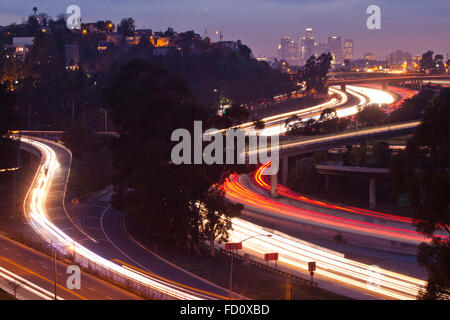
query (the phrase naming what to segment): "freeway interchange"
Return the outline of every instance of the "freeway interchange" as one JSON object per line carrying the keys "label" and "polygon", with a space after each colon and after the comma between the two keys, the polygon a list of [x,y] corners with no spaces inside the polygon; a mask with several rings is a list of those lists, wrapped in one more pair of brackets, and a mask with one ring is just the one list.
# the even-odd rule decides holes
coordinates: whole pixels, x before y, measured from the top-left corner
{"label": "freeway interchange", "polygon": [[[42,238],[53,242],[58,252],[64,255],[74,252],[75,262],[81,266],[92,269],[101,275],[122,284],[131,284],[137,291],[157,299],[229,299],[226,290],[177,268],[153,254],[126,234],[122,234],[120,214],[107,206],[107,191],[103,200],[99,198],[99,210],[88,213],[93,223],[86,228],[67,212],[64,201],[71,162],[71,152],[62,145],[49,140],[30,136],[20,136],[21,142],[32,152],[41,156],[41,162],[24,202],[25,214],[31,226]],[[243,219],[234,218],[230,241],[237,241],[262,233],[272,233],[272,238],[254,238],[246,242],[244,251],[256,256],[275,251],[280,253],[280,268],[304,274],[307,269],[307,263],[312,260],[317,261],[317,275],[328,288],[355,298],[414,299],[426,283],[420,279],[346,258],[340,253],[267,229]],[[364,233],[417,243],[425,239],[410,226],[401,230],[381,224],[369,224],[360,219],[353,219],[356,212],[363,214],[358,208],[330,207],[331,205],[318,201],[334,213],[327,216],[318,211],[309,211],[296,205],[285,204],[278,199],[272,199],[265,194],[268,184],[261,176],[262,167],[254,174],[252,182],[249,177],[230,176],[224,185],[228,197],[234,201],[243,203],[246,211],[283,219],[287,216],[296,223],[319,224],[358,234]],[[263,119],[267,123],[262,135],[280,134],[286,131],[286,119],[296,114],[303,119],[318,118],[325,108],[335,108],[339,117],[355,115],[358,106],[373,102],[387,104],[392,104],[401,98],[402,92],[397,95],[371,87],[347,86],[347,94],[335,88],[330,88],[330,92],[337,96],[320,105]],[[289,141],[282,145],[283,151],[303,148],[320,142],[322,148],[333,142],[340,143],[356,133],[349,132],[334,136],[298,141]],[[51,288],[37,289],[35,284],[25,279],[22,285],[30,287],[29,292],[39,290],[42,299],[51,297]],[[300,201],[315,201],[294,193],[284,187],[278,186],[284,197]],[[382,134],[396,130],[395,126],[372,129]],[[250,122],[239,126],[248,133],[255,133]],[[1,269],[0,277],[14,277],[5,270]],[[413,129],[418,123],[397,125]],[[381,219],[395,219],[379,213]],[[343,216],[353,210],[351,219]],[[410,224],[410,221],[393,221],[399,223]],[[240,299],[244,298],[234,293],[233,298]],[[72,295],[58,298],[77,298]],[[364,135],[364,129],[358,133]],[[95,296],[102,299],[106,296]]]}

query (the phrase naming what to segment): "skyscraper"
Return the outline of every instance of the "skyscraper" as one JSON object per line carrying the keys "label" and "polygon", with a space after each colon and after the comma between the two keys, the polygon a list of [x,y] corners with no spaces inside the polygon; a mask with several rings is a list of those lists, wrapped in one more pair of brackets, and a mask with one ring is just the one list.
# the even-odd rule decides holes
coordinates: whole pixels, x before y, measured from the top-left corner
{"label": "skyscraper", "polygon": [[318,47],[317,54],[320,55],[324,53],[328,53],[329,51],[328,45],[329,44],[325,43],[320,42],[318,45]]}
{"label": "skyscraper", "polygon": [[283,36],[280,42],[279,49],[279,60],[283,60],[285,61],[290,65],[298,65],[299,61],[298,60],[298,54],[299,50],[297,41],[292,40],[287,36]]}
{"label": "skyscraper", "polygon": [[301,39],[301,64],[304,64],[311,56],[316,54],[316,46],[314,37],[312,33],[312,28],[308,27],[307,29],[306,27],[306,34]]}
{"label": "skyscraper", "polygon": [[335,60],[331,62],[334,64],[341,64],[344,62],[343,61],[342,41],[341,37],[335,36],[332,36],[328,37],[328,48],[334,59]]}
{"label": "skyscraper", "polygon": [[353,59],[353,40],[349,39],[345,39],[344,46],[344,59],[348,59],[349,60]]}

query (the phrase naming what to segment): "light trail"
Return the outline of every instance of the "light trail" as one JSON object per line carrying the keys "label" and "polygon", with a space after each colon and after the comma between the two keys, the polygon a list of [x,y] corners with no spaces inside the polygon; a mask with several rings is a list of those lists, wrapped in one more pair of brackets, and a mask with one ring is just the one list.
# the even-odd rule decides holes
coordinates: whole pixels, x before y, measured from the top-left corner
{"label": "light trail", "polygon": [[[420,234],[412,227],[408,228],[398,226],[394,227],[372,223],[357,220],[353,218],[350,218],[308,210],[276,201],[276,200],[253,191],[240,181],[240,177],[235,174],[225,180],[223,187],[228,198],[232,200],[254,208],[260,209],[273,214],[288,217],[292,217],[301,222],[323,227],[351,232],[362,235],[405,242],[415,244],[423,242],[428,242],[431,240]],[[446,240],[450,237],[444,237]]]}
{"label": "light trail", "polygon": [[[405,217],[364,209],[354,207],[344,206],[339,206],[335,205],[322,201],[315,200],[299,194],[293,191],[284,185],[278,184],[277,189],[277,193],[295,200],[331,209],[339,210],[344,211],[355,214],[359,214],[387,220],[410,223],[416,223],[421,221],[411,218]],[[271,190],[271,187],[267,177],[262,175],[263,170],[270,166],[270,161],[258,168],[253,176],[254,182],[260,187],[267,190]]]}
{"label": "light trail", "polygon": [[[288,119],[293,116],[298,116],[313,115],[319,113],[325,109],[337,107],[343,105],[347,103],[348,99],[347,95],[343,92],[334,88],[330,88],[329,91],[330,94],[334,94],[339,96],[339,99],[333,97],[328,101],[318,105],[301,109],[272,116],[261,119],[265,124],[266,127],[258,133],[262,135],[267,135],[278,134],[282,133],[286,131],[285,123],[284,122]],[[235,129],[240,129],[249,134],[256,134],[257,132],[254,128],[253,122],[248,122],[232,127]],[[209,134],[212,134],[219,132],[224,132],[228,129],[221,129],[223,130],[214,131]]]}
{"label": "light trail", "polygon": [[337,281],[364,291],[378,294],[386,297],[403,300],[416,298],[420,290],[425,287],[426,282],[422,280],[380,268],[375,268],[372,266],[348,259],[338,254],[309,245],[303,241],[296,241],[293,237],[288,238],[284,237],[279,234],[269,232],[261,227],[238,218],[233,218],[233,230],[230,231],[230,241],[238,242],[245,238],[257,235],[262,233],[267,234],[271,234],[271,237],[257,237],[249,239],[245,244],[243,250],[251,253],[256,253],[260,258],[264,253],[273,252],[279,252],[279,262],[287,268],[301,272],[303,274],[308,271],[308,262],[316,261],[316,274],[333,281]]}
{"label": "light trail", "polygon": [[[0,266],[0,277],[5,279],[18,285],[22,288],[31,293],[45,300],[54,300],[55,294],[43,288],[8,270]],[[57,300],[64,300],[64,299],[57,295]]]}
{"label": "light trail", "polygon": [[56,155],[53,149],[34,138],[31,142],[29,137],[20,137],[22,142],[33,146],[39,150],[42,154],[41,163],[37,171],[32,184],[26,196],[24,206],[28,220],[34,229],[45,239],[49,242],[52,240],[58,250],[64,254],[68,253],[67,248],[72,247],[75,243],[77,259],[86,259],[87,264],[93,264],[100,266],[104,269],[116,274],[116,279],[120,277],[139,284],[143,285],[177,299],[197,300],[206,297],[174,285],[142,274],[124,267],[105,259],[84,247],[69,236],[52,223],[48,218],[45,208],[45,203],[53,178],[59,167]]}

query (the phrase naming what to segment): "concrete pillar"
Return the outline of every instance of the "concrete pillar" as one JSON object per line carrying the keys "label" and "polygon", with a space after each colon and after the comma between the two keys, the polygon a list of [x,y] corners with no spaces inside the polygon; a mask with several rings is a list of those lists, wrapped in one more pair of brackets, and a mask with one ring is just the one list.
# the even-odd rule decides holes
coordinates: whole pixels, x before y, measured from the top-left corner
{"label": "concrete pillar", "polygon": [[326,174],[325,177],[325,192],[328,192],[329,191],[330,183],[330,175]]}
{"label": "concrete pillar", "polygon": [[276,197],[277,195],[277,190],[278,178],[277,174],[275,174],[270,176],[271,189],[270,196],[272,197]]}
{"label": "concrete pillar", "polygon": [[288,175],[288,162],[289,158],[286,156],[287,157],[282,157],[282,184],[286,186],[287,185]]}
{"label": "concrete pillar", "polygon": [[375,177],[371,177],[369,180],[369,204],[371,209],[374,209],[376,206],[376,179]]}
{"label": "concrete pillar", "polygon": [[341,84],[341,91],[346,92],[346,85],[345,84]]}

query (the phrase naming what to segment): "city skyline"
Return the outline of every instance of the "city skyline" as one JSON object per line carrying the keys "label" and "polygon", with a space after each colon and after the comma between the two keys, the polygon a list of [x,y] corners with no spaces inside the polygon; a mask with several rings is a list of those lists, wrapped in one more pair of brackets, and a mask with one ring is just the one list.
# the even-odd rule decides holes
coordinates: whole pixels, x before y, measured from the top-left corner
{"label": "city skyline", "polygon": [[[81,7],[83,22],[92,22],[105,19],[110,19],[117,23],[124,17],[131,17],[135,19],[137,28],[147,27],[157,31],[172,27],[177,31],[193,30],[202,34],[206,29],[209,35],[214,41],[218,41],[215,31],[220,30],[226,40],[241,40],[252,48],[254,55],[277,56],[277,47],[282,36],[287,36],[296,40],[303,36],[306,27],[313,27],[315,38],[322,42],[332,35],[340,36],[344,39],[354,39],[354,58],[361,58],[365,52],[374,52],[376,59],[385,59],[388,54],[399,49],[417,56],[430,49],[445,56],[450,50],[450,22],[447,16],[450,11],[450,3],[440,0],[427,3],[420,1],[379,1],[381,12],[381,30],[369,30],[366,26],[366,9],[372,2],[356,0],[340,1],[329,0],[296,2],[289,0],[251,0],[244,3],[231,0],[225,4],[215,0],[200,0],[162,3],[154,1],[135,0],[127,4],[113,3],[109,0],[101,0],[94,3],[85,1],[35,1],[31,3],[20,0],[5,0],[0,5],[0,25],[7,25],[14,22],[19,24],[32,13],[32,7],[36,6],[39,12],[44,12],[55,18],[59,14],[64,13],[68,5],[76,4]],[[417,16],[416,12],[421,12],[421,16]],[[433,24],[426,23],[431,19]]]}

